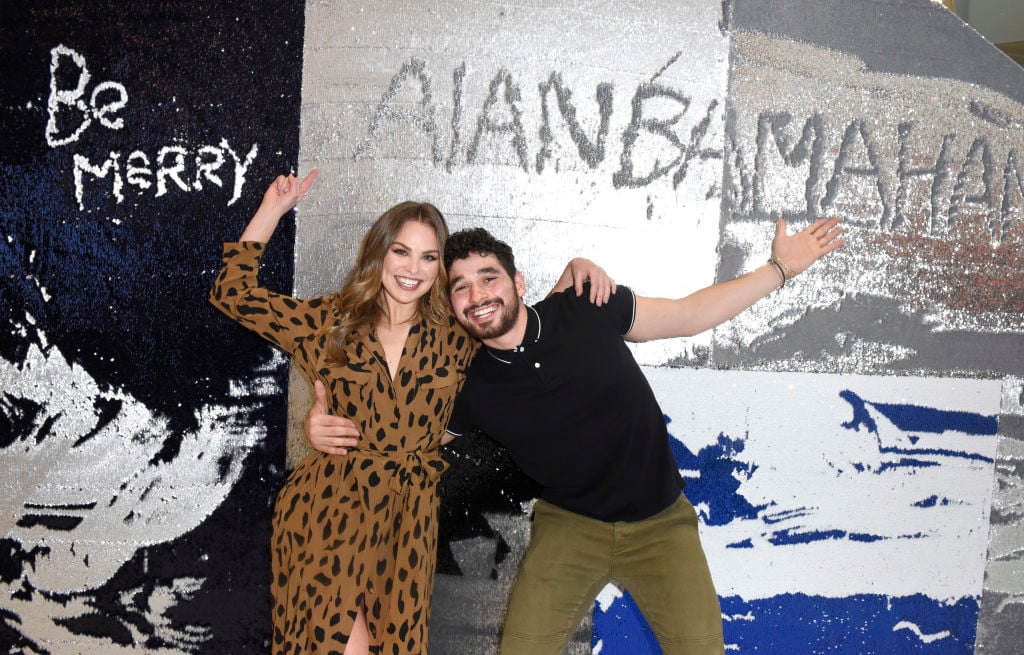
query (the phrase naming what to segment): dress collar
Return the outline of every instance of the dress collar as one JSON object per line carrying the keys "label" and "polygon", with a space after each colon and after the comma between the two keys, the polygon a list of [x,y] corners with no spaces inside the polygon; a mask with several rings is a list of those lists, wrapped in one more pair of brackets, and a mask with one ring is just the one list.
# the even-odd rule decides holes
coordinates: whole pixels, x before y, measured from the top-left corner
{"label": "dress collar", "polygon": [[[385,361],[382,347],[377,339],[375,330],[371,328],[370,330],[358,330],[353,333],[354,338],[346,341],[345,352],[348,368],[358,371],[366,371],[374,362],[381,363]],[[409,354],[416,359],[421,348],[427,325],[425,319],[421,317],[418,322],[411,324],[405,345],[409,347],[409,337],[416,336]]]}

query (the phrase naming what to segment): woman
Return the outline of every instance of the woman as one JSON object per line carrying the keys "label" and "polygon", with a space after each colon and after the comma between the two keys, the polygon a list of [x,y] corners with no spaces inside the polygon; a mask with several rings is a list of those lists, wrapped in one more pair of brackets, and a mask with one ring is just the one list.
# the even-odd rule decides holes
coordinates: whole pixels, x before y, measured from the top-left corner
{"label": "woman", "polygon": [[[314,450],[292,471],[277,497],[273,519],[272,563],[273,653],[418,654],[427,652],[427,630],[436,556],[437,506],[436,483],[446,465],[437,453],[458,390],[476,346],[451,315],[441,257],[448,231],[441,213],[429,203],[404,202],[383,213],[365,234],[358,257],[341,290],[330,296],[303,301],[269,291],[258,286],[257,273],[263,249],[282,217],[298,203],[316,179],[316,170],[300,182],[294,175],[280,176],[267,189],[261,204],[237,243],[224,244],[224,263],[209,297],[213,304],[230,317],[285,351],[312,382],[331,414],[348,416],[356,425],[360,443],[343,458]],[[604,273],[585,260],[573,260],[555,290],[567,288],[573,279]]]}

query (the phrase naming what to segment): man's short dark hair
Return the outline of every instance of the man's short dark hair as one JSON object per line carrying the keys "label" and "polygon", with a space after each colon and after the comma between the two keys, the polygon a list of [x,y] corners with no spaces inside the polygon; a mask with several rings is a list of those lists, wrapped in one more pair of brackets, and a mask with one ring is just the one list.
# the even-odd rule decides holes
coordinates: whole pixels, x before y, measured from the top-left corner
{"label": "man's short dark hair", "polygon": [[486,230],[482,228],[470,228],[455,232],[449,236],[444,251],[444,261],[446,270],[450,270],[452,263],[457,260],[468,258],[470,254],[487,255],[494,255],[510,277],[514,277],[516,270],[513,252],[510,246],[504,242],[497,239]]}

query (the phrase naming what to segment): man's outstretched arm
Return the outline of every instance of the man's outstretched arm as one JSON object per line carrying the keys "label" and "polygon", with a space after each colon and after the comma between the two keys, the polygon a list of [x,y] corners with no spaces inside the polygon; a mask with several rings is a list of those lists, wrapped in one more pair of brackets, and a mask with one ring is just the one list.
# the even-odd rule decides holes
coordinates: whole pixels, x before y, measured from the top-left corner
{"label": "man's outstretched arm", "polygon": [[626,336],[629,341],[646,341],[664,338],[693,336],[730,320],[794,276],[804,271],[820,258],[844,244],[838,218],[818,220],[796,234],[788,235],[784,220],[778,219],[772,246],[772,260],[753,271],[737,278],[707,287],[681,299],[636,297],[636,313],[633,326]]}

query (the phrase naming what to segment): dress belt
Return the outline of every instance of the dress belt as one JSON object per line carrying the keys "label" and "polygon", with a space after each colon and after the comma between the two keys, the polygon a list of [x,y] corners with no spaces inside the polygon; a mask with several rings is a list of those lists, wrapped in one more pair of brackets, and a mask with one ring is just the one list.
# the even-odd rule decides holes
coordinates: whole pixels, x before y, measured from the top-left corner
{"label": "dress belt", "polygon": [[393,474],[388,482],[389,488],[398,493],[405,493],[410,483],[417,479],[422,487],[425,482],[436,482],[447,467],[447,463],[442,459],[436,450],[428,451],[418,449],[409,451],[350,450],[349,455],[364,456],[369,459],[377,461],[382,470]]}

